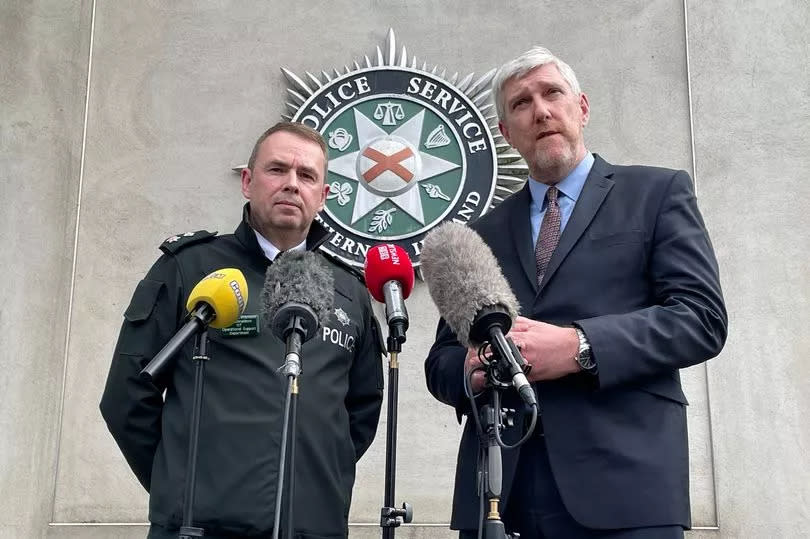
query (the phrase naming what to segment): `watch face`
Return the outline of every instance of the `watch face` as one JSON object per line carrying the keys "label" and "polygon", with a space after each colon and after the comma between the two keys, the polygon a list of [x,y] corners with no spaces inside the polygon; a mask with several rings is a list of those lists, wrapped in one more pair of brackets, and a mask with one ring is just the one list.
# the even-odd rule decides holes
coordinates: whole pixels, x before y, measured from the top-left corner
{"label": "watch face", "polygon": [[595,362],[593,360],[590,349],[582,350],[577,358],[577,361],[584,371],[589,371],[593,370],[595,366]]}

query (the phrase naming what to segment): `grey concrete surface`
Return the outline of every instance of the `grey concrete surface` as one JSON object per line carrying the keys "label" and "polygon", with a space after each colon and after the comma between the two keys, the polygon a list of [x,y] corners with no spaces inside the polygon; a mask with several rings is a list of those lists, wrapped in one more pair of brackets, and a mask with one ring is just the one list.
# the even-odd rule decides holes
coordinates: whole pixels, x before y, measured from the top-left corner
{"label": "grey concrete surface", "polygon": [[21,538],[42,535],[51,515],[67,316],[69,303],[76,202],[79,177],[89,38],[88,10],[82,2],[41,1],[0,3],[0,151],[0,263],[6,288],[0,303],[0,487],[0,538]]}
{"label": "grey concrete surface", "polygon": [[[103,526],[52,526],[47,531],[46,539],[73,539],[77,537],[84,539],[144,539],[149,528],[145,525],[105,525]],[[458,533],[436,526],[404,525],[396,530],[396,537],[403,539],[457,539]],[[380,535],[380,528],[375,526],[353,526],[349,533],[349,539],[378,539]],[[693,530],[686,533],[686,539],[718,539],[720,531],[714,530]]]}
{"label": "grey concrete surface", "polygon": [[[47,531],[47,539],[72,539],[78,537],[84,539],[143,539],[146,535],[149,528],[145,525],[139,525],[117,526],[52,526]],[[444,528],[437,527],[407,526],[397,528],[396,537],[402,539],[456,539],[458,534]],[[349,535],[349,539],[379,539],[381,529],[377,526],[356,526],[351,528]]]}
{"label": "grey concrete surface", "polygon": [[[462,15],[454,7],[438,2],[390,6],[381,12],[371,3],[345,3],[330,23],[339,30],[315,39],[306,33],[289,31],[312,24],[318,10],[290,10],[281,2],[268,5],[235,4],[227,11],[179,5],[141,4],[122,13],[111,4],[97,4],[85,181],[77,261],[75,319],[83,322],[72,326],[54,519],[57,523],[92,520],[141,521],[145,514],[145,495],[127,471],[101,423],[93,418],[120,318],[133,286],[156,256],[156,245],[172,232],[210,227],[231,231],[241,200],[236,177],[228,172],[228,164],[243,162],[253,138],[282,112],[284,83],[277,70],[284,65],[298,72],[336,68],[374,51],[394,19],[399,42],[420,58],[454,69],[482,72],[535,43],[534,33],[542,34],[583,73],[583,83],[592,97],[594,123],[589,134],[593,147],[619,163],[634,154],[637,160],[687,168],[691,166],[681,5],[671,2],[637,2],[616,6],[593,21],[585,4],[553,19],[541,16],[547,8],[526,5],[518,9],[520,38],[509,41],[508,47],[469,38],[474,19],[485,34],[504,35],[514,21],[491,17],[490,3],[471,3]],[[453,412],[432,400],[425,391],[421,363],[432,340],[436,313],[421,286],[411,301],[411,316],[425,327],[411,330],[402,373],[399,494],[415,505],[420,522],[447,523],[458,431]],[[351,515],[353,523],[375,522],[381,504],[384,439],[381,435],[361,464]],[[711,476],[704,412],[691,418],[699,449],[692,462],[707,474],[695,476],[696,524],[715,524],[712,483],[700,479]],[[591,52],[604,51],[627,44],[624,61],[644,78]],[[596,45],[583,39],[589,27],[605,28]],[[699,368],[693,390],[700,403],[705,388]],[[452,29],[441,22],[459,14],[467,24]],[[635,27],[657,29],[640,35],[647,47],[629,47],[640,38]],[[276,12],[288,13],[284,24],[265,18]],[[108,286],[104,291],[95,285],[102,274]],[[206,208],[204,215],[193,215],[192,208]],[[612,83],[618,77],[631,82],[619,85]],[[435,20],[425,21],[424,13],[435,14]],[[240,138],[244,146],[229,149]]]}
{"label": "grey concrete surface", "polygon": [[810,282],[807,277],[810,247],[810,183],[806,180],[810,167],[807,139],[810,134],[810,45],[807,29],[810,25],[810,8],[806,2],[763,1],[723,3],[689,2],[696,161],[699,196],[722,268],[722,281],[730,315],[731,333],[722,357],[708,365],[717,471],[721,529],[727,537],[807,537],[810,533],[810,461],[807,457],[810,435],[807,413],[810,408],[810,363],[804,360],[810,345]]}
{"label": "grey concrete surface", "polygon": [[[687,2],[694,140],[691,133],[683,2],[679,0],[588,2],[445,2],[437,1],[381,2],[217,2],[63,3],[6,1],[0,8],[0,100],[0,171],[2,268],[31,285],[0,306],[0,348],[4,374],[0,382],[0,537],[142,538],[146,527],[80,525],[146,521],[146,496],[127,469],[96,410],[123,310],[135,285],[158,255],[158,243],[173,233],[204,228],[230,233],[238,219],[241,197],[231,166],[245,162],[255,137],[282,114],[286,84],[278,68],[318,73],[372,54],[391,26],[410,54],[453,71],[482,73],[534,44],[544,44],[571,63],[591,101],[592,118],[586,134],[589,147],[613,162],[655,164],[693,171],[702,209],[719,256],[732,325],[728,346],[719,359],[684,372],[689,412],[693,524],[720,527],[719,531],[693,531],[689,537],[802,537],[810,534],[810,473],[803,457],[810,431],[801,416],[807,410],[809,369],[801,353],[808,349],[807,221],[809,160],[803,141],[810,125],[810,76],[807,69],[809,12],[806,2]],[[431,399],[425,391],[422,361],[433,337],[436,312],[423,285],[409,299],[412,325],[401,363],[398,498],[414,504],[418,523],[447,523],[459,427],[451,410]],[[351,519],[356,524],[376,522],[382,499],[385,421],[373,446],[359,466]],[[82,196],[78,199],[91,13],[95,19]],[[441,527],[412,527],[397,532],[403,538],[451,537]],[[353,526],[352,538],[379,537],[377,526]],[[66,354],[64,411],[59,411]],[[79,223],[72,282],[75,220]]]}

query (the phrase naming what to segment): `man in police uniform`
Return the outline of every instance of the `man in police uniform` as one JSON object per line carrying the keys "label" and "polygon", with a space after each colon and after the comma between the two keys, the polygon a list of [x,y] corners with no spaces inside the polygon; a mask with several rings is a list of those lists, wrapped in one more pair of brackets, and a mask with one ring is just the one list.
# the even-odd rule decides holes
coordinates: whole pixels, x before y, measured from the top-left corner
{"label": "man in police uniform", "polygon": [[[181,525],[189,423],[193,389],[192,344],[188,342],[171,367],[155,384],[140,380],[138,373],[184,323],[185,303],[192,288],[208,273],[227,266],[241,269],[255,298],[263,286],[266,269],[281,250],[316,250],[329,234],[314,218],[323,207],[328,190],[325,179],[328,150],[319,133],[301,124],[279,123],[265,132],[257,141],[241,181],[246,203],[241,223],[233,234],[220,236],[204,231],[171,237],[159,247],[164,252],[138,286],[127,309],[100,406],[103,417],[138,480],[150,494],[150,538],[176,538]],[[377,430],[383,387],[380,337],[365,287],[356,272],[335,259],[326,257],[335,277],[334,313],[316,337],[306,344],[298,405],[294,514],[296,538],[345,537],[356,462],[368,448]],[[283,361],[284,344],[261,325],[258,302],[249,302],[238,332],[211,329],[201,422],[193,525],[204,528],[206,537],[268,536],[272,534],[286,378],[277,371]]]}

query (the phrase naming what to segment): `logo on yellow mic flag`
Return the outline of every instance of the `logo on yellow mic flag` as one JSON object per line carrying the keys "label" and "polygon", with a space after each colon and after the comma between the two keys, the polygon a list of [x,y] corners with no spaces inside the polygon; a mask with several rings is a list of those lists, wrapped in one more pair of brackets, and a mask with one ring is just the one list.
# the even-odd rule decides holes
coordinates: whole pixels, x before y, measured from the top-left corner
{"label": "logo on yellow mic flag", "polygon": [[190,295],[186,306],[189,313],[201,302],[209,304],[215,312],[215,317],[209,326],[220,329],[233,325],[245,309],[248,298],[248,290],[245,278],[240,270],[233,268],[225,268],[214,271],[201,280],[194,288]]}

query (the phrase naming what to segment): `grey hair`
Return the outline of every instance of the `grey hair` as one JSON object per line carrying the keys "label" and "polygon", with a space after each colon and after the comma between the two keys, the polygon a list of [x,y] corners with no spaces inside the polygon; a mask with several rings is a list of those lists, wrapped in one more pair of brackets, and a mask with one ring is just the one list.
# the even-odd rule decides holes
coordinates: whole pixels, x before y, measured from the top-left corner
{"label": "grey hair", "polygon": [[581,89],[573,69],[566,63],[554,55],[546,48],[539,46],[535,46],[516,58],[507,62],[498,69],[492,81],[492,94],[497,110],[499,120],[503,121],[505,117],[505,105],[502,94],[504,84],[510,79],[522,77],[535,68],[548,64],[554,64],[571,89],[577,96],[581,94]]}

